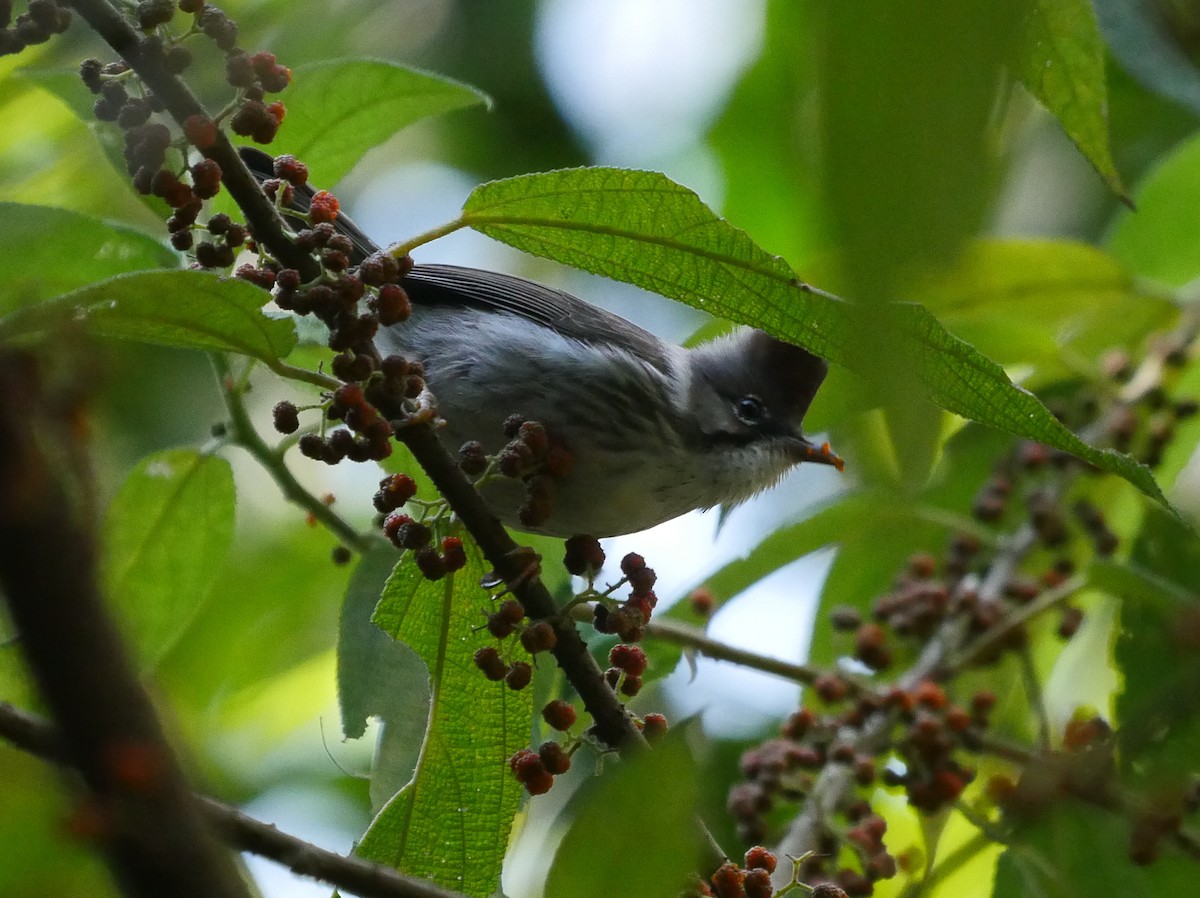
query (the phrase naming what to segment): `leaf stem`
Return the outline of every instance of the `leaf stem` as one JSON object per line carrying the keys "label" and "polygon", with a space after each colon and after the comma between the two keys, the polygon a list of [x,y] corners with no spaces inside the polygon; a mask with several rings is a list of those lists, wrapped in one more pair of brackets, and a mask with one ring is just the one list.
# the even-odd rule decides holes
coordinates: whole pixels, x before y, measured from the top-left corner
{"label": "leaf stem", "polygon": [[465,216],[461,216],[445,224],[434,228],[400,243],[388,247],[387,252],[394,257],[399,259],[410,254],[412,250],[468,226]]}

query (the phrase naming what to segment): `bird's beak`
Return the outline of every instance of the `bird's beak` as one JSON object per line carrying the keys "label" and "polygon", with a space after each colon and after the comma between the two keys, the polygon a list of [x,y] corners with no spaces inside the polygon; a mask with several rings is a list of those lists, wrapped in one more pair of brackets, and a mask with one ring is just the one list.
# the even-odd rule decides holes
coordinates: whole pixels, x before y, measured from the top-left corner
{"label": "bird's beak", "polygon": [[796,438],[796,450],[795,455],[798,461],[805,462],[813,462],[833,466],[840,472],[844,472],[844,461],[840,456],[833,452],[829,443],[825,442],[818,446],[802,436]]}

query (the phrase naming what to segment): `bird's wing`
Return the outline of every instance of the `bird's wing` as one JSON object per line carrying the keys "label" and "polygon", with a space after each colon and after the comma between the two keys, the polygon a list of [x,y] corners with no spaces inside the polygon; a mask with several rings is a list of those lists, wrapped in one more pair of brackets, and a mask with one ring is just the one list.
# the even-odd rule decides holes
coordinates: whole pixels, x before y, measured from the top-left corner
{"label": "bird's wing", "polygon": [[[595,345],[611,344],[633,352],[644,361],[662,370],[668,370],[670,363],[665,345],[651,334],[619,316],[590,304],[567,293],[520,277],[452,265],[416,265],[404,281],[404,287],[414,302],[420,304],[458,304],[503,311],[520,316],[569,338]],[[334,224],[336,229],[351,239],[355,248],[351,261],[355,265],[381,248],[347,216],[339,212]],[[274,177],[273,157],[253,147],[240,147],[239,154],[260,183]],[[291,208],[304,215],[308,212],[314,192],[312,187],[306,185],[294,189]],[[293,216],[289,221],[296,228],[309,227],[303,219]]]}
{"label": "bird's wing", "polygon": [[653,335],[619,316],[581,300],[566,292],[515,276],[451,265],[416,265],[404,281],[404,287],[416,304],[460,304],[502,311],[523,317],[540,326],[548,328],[565,337],[594,345],[615,345],[633,353],[642,360],[665,371],[670,365],[665,344]]}

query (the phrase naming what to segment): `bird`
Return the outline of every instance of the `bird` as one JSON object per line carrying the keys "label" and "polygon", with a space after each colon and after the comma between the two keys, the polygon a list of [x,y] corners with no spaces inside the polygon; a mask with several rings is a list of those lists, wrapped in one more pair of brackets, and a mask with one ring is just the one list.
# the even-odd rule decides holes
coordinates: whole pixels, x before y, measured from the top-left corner
{"label": "bird", "polygon": [[[488,454],[500,451],[511,438],[504,425],[515,419],[539,423],[553,443],[570,452],[571,468],[553,479],[553,510],[541,521],[521,512],[527,507],[529,478],[487,478],[481,494],[507,527],[558,537],[586,534],[598,538],[638,532],[696,509],[735,505],[774,485],[798,463],[813,462],[842,468],[842,461],[827,444],[815,445],[803,433],[803,419],[828,371],[826,360],[757,329],[746,327],[689,349],[667,342],[622,317],[560,290],[514,275],[449,264],[415,264],[401,282],[413,305],[408,320],[379,330],[374,339],[378,352],[420,362],[440,420],[439,437],[451,453],[468,443],[480,443]],[[381,250],[351,219],[339,213],[333,225],[354,243],[352,265]],[[274,176],[271,156],[254,148],[241,148],[242,157],[260,181]],[[306,185],[293,191],[293,222],[301,227],[313,190]]]}

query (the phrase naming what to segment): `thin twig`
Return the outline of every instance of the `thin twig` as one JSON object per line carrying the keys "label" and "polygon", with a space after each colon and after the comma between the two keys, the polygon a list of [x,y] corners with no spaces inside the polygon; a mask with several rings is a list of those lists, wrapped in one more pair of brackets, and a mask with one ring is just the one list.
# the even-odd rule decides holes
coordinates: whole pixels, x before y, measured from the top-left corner
{"label": "thin twig", "polygon": [[338,537],[343,544],[361,553],[371,548],[375,541],[371,537],[358,531],[327,504],[309,491],[297,480],[280,455],[267,445],[251,421],[240,391],[232,381],[232,372],[227,359],[222,354],[212,353],[210,357],[218,380],[220,391],[229,415],[229,438],[250,453],[272,478],[286,498],[304,510]]}

